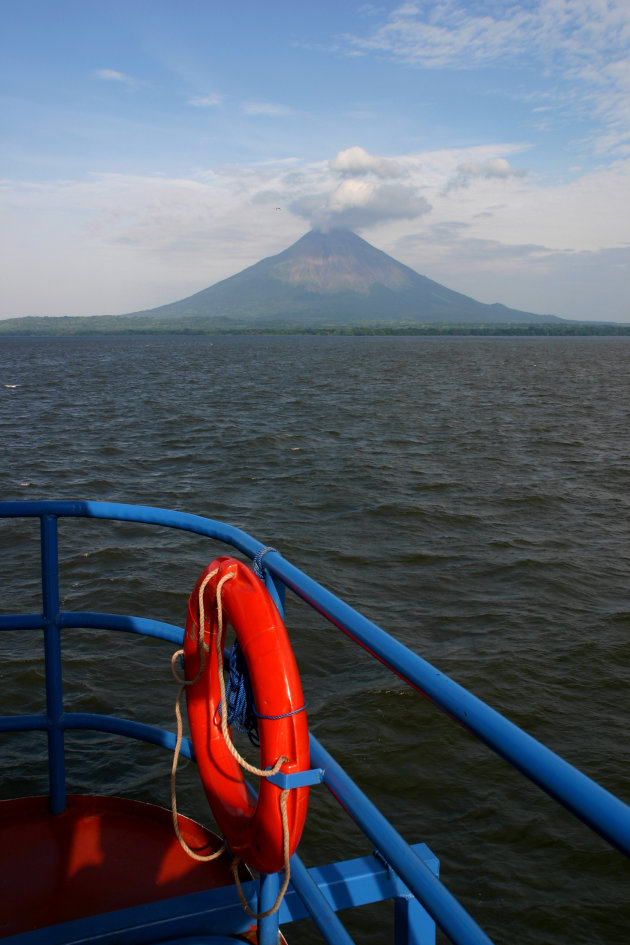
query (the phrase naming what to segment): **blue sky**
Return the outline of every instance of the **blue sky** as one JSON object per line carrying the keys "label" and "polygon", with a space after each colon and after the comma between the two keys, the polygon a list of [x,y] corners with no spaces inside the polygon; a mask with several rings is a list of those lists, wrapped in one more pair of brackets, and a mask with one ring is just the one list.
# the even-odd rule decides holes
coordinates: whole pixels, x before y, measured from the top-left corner
{"label": "blue sky", "polygon": [[630,321],[630,2],[626,0],[497,0],[390,3],[223,0],[0,0],[1,198],[0,230],[3,265],[0,317],[36,314],[119,314],[183,298],[287,247],[311,227],[350,226],[367,240],[423,274],[482,301],[581,319]]}

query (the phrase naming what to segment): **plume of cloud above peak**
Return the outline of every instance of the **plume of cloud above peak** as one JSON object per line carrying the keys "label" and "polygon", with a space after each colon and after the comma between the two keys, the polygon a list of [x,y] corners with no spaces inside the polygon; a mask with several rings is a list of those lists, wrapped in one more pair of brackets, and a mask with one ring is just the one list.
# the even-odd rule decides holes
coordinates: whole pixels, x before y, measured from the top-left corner
{"label": "plume of cloud above peak", "polygon": [[397,178],[405,174],[402,166],[394,160],[380,157],[370,154],[360,146],[353,146],[339,152],[329,163],[331,170],[345,175],[356,176],[372,174],[380,178]]}
{"label": "plume of cloud above peak", "polygon": [[292,212],[308,220],[312,227],[318,229],[344,228],[359,229],[394,220],[415,219],[429,212],[431,207],[426,198],[418,193],[417,186],[399,183],[382,183],[383,179],[400,178],[404,173],[402,165],[395,160],[372,155],[360,146],[354,146],[339,152],[327,164],[333,175],[327,189],[314,193],[307,193],[294,200],[289,207]]}
{"label": "plume of cloud above peak", "polygon": [[288,207],[292,212],[308,220],[312,228],[325,230],[336,228],[360,229],[389,221],[405,219],[411,220],[429,212],[431,208],[427,200],[416,194],[412,187],[401,185],[379,185],[369,182],[350,179],[342,182],[331,192],[308,195],[297,199]]}

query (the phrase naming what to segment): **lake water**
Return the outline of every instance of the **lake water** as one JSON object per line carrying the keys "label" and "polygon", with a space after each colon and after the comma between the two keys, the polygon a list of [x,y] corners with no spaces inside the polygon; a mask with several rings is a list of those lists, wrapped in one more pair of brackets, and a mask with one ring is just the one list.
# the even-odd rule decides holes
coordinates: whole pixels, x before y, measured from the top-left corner
{"label": "lake water", "polygon": [[[177,508],[228,521],[270,545],[427,659],[618,795],[630,802],[630,550],[630,338],[179,337],[1,339],[0,346],[1,499],[82,498]],[[410,842],[425,841],[440,859],[442,879],[495,941],[523,945],[625,945],[630,934],[630,864],[423,699],[392,677],[302,605],[288,602],[287,621],[302,675],[312,728]],[[128,525],[67,521],[60,526],[63,607],[143,613],[181,624],[196,575],[220,549],[200,539]],[[69,709],[110,711],[171,727],[176,687],[170,676],[170,646],[96,631],[67,633]],[[155,748],[129,749],[105,735],[68,737],[69,790],[106,790],[168,804],[169,758]],[[37,529],[0,522],[1,610],[38,610]],[[2,712],[41,710],[42,665],[39,636],[2,639]],[[311,792],[311,810],[301,850],[307,865],[371,852],[317,789]],[[15,736],[4,736],[0,796],[46,791],[42,738],[35,734],[18,746]],[[203,821],[209,817],[193,766],[182,765],[179,809]],[[385,934],[373,909],[353,925],[358,942],[384,942]],[[287,929],[292,941],[320,941],[305,929]]]}

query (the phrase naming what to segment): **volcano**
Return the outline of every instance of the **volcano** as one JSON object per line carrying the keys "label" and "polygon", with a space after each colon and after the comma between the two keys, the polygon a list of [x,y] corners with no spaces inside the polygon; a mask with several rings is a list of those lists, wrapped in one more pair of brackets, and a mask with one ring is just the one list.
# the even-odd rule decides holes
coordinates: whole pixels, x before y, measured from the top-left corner
{"label": "volcano", "polygon": [[563,319],[515,310],[498,303],[486,304],[449,289],[405,266],[349,230],[333,230],[329,232],[310,231],[281,253],[264,259],[240,272],[180,301],[122,317],[131,319],[139,316],[180,325],[209,329],[276,328],[337,327],[359,325],[488,324],[555,322]]}

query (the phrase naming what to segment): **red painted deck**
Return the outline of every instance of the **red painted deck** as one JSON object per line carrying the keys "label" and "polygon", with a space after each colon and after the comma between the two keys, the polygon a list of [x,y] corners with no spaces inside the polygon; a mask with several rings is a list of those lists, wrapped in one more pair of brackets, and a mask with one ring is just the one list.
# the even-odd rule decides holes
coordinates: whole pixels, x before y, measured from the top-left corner
{"label": "red painted deck", "polygon": [[[46,796],[0,802],[0,938],[67,921],[233,883],[226,854],[209,863],[199,863],[186,855],[174,834],[170,810],[118,797],[69,796],[67,809],[57,817],[50,815]],[[180,816],[180,829],[187,843],[199,853],[210,853],[220,845],[219,838],[191,820]]]}

